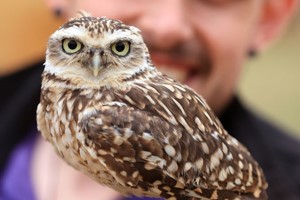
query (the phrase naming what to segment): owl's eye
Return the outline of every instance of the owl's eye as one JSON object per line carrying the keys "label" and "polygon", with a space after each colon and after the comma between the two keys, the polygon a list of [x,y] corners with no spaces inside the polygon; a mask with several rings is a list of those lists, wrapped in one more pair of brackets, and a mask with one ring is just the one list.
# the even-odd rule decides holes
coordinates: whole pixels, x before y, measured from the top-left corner
{"label": "owl's eye", "polygon": [[112,52],[117,55],[123,57],[121,56],[125,56],[129,53],[130,49],[130,42],[128,41],[119,41],[115,43],[111,46],[111,48]]}
{"label": "owl's eye", "polygon": [[73,54],[77,52],[82,49],[82,44],[79,42],[73,39],[64,39],[62,42],[62,47],[65,52],[69,54]]}

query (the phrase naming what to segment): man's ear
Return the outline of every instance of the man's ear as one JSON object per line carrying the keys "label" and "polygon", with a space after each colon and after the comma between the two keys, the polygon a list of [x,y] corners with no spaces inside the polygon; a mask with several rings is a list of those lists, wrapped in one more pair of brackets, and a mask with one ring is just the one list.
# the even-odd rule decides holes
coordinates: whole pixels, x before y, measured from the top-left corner
{"label": "man's ear", "polygon": [[288,23],[294,14],[299,4],[299,0],[266,0],[264,3],[260,19],[257,30],[257,33],[254,40],[253,48],[257,51],[262,51],[281,35],[285,29]]}

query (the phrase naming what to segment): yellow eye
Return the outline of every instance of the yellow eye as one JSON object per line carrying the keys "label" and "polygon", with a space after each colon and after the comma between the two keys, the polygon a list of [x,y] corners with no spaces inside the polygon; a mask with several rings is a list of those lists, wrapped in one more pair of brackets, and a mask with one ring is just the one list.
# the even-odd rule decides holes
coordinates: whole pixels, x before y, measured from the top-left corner
{"label": "yellow eye", "polygon": [[64,39],[62,42],[62,47],[65,52],[69,54],[73,54],[77,52],[82,49],[82,44],[74,39]]}
{"label": "yellow eye", "polygon": [[129,53],[130,49],[130,42],[128,41],[119,41],[115,43],[111,46],[111,48],[112,52],[117,55],[120,56],[125,56]]}

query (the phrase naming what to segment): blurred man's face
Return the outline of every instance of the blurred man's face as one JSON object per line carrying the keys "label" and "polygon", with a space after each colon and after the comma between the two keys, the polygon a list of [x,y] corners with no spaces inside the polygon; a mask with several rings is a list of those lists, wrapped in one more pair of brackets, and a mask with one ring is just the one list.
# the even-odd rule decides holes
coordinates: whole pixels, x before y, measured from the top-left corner
{"label": "blurred man's face", "polygon": [[153,62],[159,69],[174,78],[188,85],[193,88],[207,100],[210,105],[216,112],[220,112],[226,105],[232,96],[238,81],[242,66],[247,57],[247,52],[251,49],[260,17],[263,0],[147,0],[85,0],[83,1],[75,1],[72,10],[76,11],[82,9],[87,11],[96,16],[105,16],[122,20],[124,22],[136,26],[141,29],[145,40],[149,48]]}

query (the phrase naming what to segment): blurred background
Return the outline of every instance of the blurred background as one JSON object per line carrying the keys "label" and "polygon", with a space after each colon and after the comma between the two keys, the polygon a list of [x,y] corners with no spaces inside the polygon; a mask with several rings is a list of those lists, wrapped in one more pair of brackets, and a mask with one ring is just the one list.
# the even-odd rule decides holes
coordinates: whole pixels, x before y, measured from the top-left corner
{"label": "blurred background", "polygon": [[[256,58],[249,61],[242,76],[239,91],[244,100],[259,113],[269,118],[283,128],[288,130],[300,138],[300,38],[300,15],[298,14],[288,30],[278,42],[273,45],[270,49]],[[0,76],[12,73],[19,70],[23,67],[34,63],[44,58],[46,43],[49,35],[60,26],[63,22],[55,18],[45,6],[41,0],[28,0],[26,1],[0,1],[1,10],[0,15]]]}

